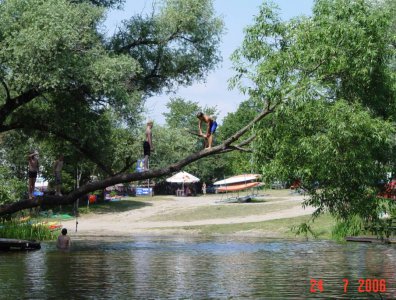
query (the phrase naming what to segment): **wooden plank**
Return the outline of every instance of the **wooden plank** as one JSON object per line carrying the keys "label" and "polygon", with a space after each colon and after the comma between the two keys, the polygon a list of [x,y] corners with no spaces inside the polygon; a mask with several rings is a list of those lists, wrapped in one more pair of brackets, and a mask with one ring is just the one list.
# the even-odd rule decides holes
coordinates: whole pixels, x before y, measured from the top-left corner
{"label": "wooden plank", "polygon": [[391,243],[389,239],[380,239],[373,237],[355,237],[351,236],[353,237],[346,237],[345,240],[347,241],[354,242],[358,242],[375,243],[383,243],[387,244]]}

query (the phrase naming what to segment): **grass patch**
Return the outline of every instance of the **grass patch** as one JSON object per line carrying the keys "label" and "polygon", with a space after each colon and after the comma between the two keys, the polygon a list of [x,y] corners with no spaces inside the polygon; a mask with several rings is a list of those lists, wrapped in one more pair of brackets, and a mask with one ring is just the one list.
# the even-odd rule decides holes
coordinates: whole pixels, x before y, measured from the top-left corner
{"label": "grass patch", "polygon": [[[247,223],[229,224],[209,225],[189,226],[181,227],[185,230],[193,230],[205,235],[224,234],[229,234],[253,232],[264,235],[265,236],[281,238],[298,238],[294,232],[292,232],[292,228],[301,224],[301,223],[308,222],[311,216],[307,215],[308,216],[301,216],[293,218],[289,218],[258,222]],[[331,239],[332,228],[335,226],[335,220],[329,215],[322,215],[315,220],[311,227],[316,233],[318,238],[325,239]],[[166,228],[170,230],[174,228]]]}
{"label": "grass patch", "polygon": [[17,220],[12,220],[8,221],[4,221],[0,223],[0,237],[3,238],[19,239],[30,240],[37,240],[41,241],[46,240],[52,240],[56,239],[60,232],[60,229],[52,230],[49,228],[47,224],[42,223],[38,220],[34,222],[21,221]]}
{"label": "grass patch", "polygon": [[235,203],[231,204],[212,205],[180,210],[176,212],[172,212],[148,218],[147,221],[188,221],[223,218],[241,217],[260,214],[270,212],[278,211],[292,207],[290,203],[281,203],[273,204],[259,203],[255,204],[247,203]]}
{"label": "grass patch", "polygon": [[[88,206],[85,204],[82,205],[81,202],[78,208],[79,214],[87,214],[91,213],[98,214],[114,213],[127,211],[141,208],[152,204],[144,201],[145,199],[138,199],[130,197],[119,201],[110,201],[95,203]],[[73,205],[69,205],[62,207],[62,213],[69,213],[70,215],[74,215],[74,209]]]}

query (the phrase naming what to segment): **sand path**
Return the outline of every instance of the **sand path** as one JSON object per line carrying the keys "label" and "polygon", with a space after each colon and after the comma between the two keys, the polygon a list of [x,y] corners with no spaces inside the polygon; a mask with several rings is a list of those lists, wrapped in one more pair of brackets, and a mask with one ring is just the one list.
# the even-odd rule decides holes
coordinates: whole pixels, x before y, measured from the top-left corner
{"label": "sand path", "polygon": [[[204,197],[177,197],[171,196],[161,197],[159,201],[156,197],[143,199],[145,206],[123,212],[99,214],[92,214],[84,215],[78,219],[78,232],[72,235],[107,236],[137,234],[164,233],[172,231],[182,230],[182,227],[191,226],[221,224],[234,224],[267,221],[270,220],[295,217],[310,214],[315,210],[310,207],[303,209],[301,204],[304,199],[302,195],[288,194],[279,196],[264,195],[265,202],[255,203],[227,203],[223,201],[219,195],[208,195]],[[206,206],[218,206],[221,205],[242,205],[257,206],[256,213],[241,217],[214,218],[188,221],[174,221],[170,220],[162,221],[152,221],[153,217],[155,217],[183,212],[190,209],[192,213],[195,208]],[[278,203],[286,208],[275,211],[266,211],[265,207],[271,204],[273,208],[274,203]],[[62,226],[75,229],[75,220],[62,221]]]}

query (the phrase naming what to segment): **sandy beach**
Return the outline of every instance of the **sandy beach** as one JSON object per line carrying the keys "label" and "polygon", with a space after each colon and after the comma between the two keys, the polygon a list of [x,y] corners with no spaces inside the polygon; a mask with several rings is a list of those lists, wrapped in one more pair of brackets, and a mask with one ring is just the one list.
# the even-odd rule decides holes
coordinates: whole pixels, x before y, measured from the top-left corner
{"label": "sandy beach", "polygon": [[[212,195],[193,197],[159,196],[151,197],[135,197],[133,201],[141,201],[141,207],[119,212],[82,214],[78,219],[78,230],[73,236],[120,236],[142,234],[169,234],[173,233],[192,234],[196,232],[193,228],[195,226],[229,224],[242,224],[309,215],[315,210],[310,207],[302,208],[301,204],[305,197],[289,191],[270,191],[259,196],[260,202],[248,203],[227,203],[225,195]],[[251,212],[240,216],[236,215],[216,217],[216,210],[228,208],[239,210],[247,209]],[[206,209],[213,212],[213,216],[200,219],[193,218],[198,209]],[[76,219],[61,222],[63,226],[74,230],[76,224]],[[191,220],[179,220],[176,216],[180,214],[191,215]]]}

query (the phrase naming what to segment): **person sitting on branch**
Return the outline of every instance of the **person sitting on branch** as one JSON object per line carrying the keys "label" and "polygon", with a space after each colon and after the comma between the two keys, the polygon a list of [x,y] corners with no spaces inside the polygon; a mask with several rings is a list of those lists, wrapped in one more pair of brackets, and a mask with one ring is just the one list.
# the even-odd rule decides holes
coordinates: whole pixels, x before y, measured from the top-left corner
{"label": "person sitting on branch", "polygon": [[[217,127],[217,123],[214,119],[214,117],[206,115],[201,112],[200,112],[196,115],[199,120],[198,124],[199,130],[199,135],[203,137],[204,139],[204,145],[205,149],[210,149],[212,146],[213,139],[213,135],[215,132]],[[206,122],[207,126],[206,134],[202,134],[202,122]]]}

